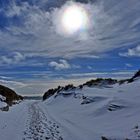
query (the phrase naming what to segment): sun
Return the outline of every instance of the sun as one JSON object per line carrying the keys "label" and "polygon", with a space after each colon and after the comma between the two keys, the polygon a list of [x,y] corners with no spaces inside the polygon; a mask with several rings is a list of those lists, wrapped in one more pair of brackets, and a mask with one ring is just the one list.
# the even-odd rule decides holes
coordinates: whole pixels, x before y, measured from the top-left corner
{"label": "sun", "polygon": [[88,14],[87,12],[82,6],[74,4],[75,5],[71,5],[64,9],[63,13],[61,17],[61,22],[62,26],[64,29],[64,30],[66,33],[71,35],[86,29],[88,26]]}

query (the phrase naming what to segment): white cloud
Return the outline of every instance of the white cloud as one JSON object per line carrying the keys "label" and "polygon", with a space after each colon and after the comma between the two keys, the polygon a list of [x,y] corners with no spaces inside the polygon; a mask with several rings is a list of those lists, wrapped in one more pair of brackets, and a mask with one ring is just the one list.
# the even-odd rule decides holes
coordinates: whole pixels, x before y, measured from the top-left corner
{"label": "white cloud", "polygon": [[123,53],[119,53],[120,56],[127,57],[140,57],[140,45],[137,46],[137,47],[130,49],[128,49],[128,51]]}
{"label": "white cloud", "polygon": [[128,63],[126,63],[126,67],[133,67],[133,65]]}
{"label": "white cloud", "polygon": [[61,59],[57,62],[53,61],[49,63],[49,66],[55,69],[56,70],[70,69],[71,67],[71,65],[65,60]]}
{"label": "white cloud", "polygon": [[91,70],[94,68],[91,66],[87,66],[88,69]]}
{"label": "white cloud", "polygon": [[[55,27],[52,23],[53,23],[53,15],[67,4],[67,3],[59,8],[54,8],[51,12],[47,11],[41,9],[38,5],[32,6],[27,3],[25,7],[25,5],[21,5],[16,8],[15,9],[21,9],[21,10],[15,10],[18,15],[22,21],[22,26],[12,25],[6,28],[9,31],[7,32],[0,31],[0,38],[1,46],[0,44],[1,49],[5,49],[9,52],[10,51],[14,51],[30,53],[41,56],[52,57],[56,58],[57,57],[65,58],[86,57],[90,57],[97,56],[113,49],[122,47],[127,46],[131,44],[136,43],[140,40],[140,32],[138,32],[136,26],[132,26],[134,23],[139,24],[140,1],[138,0],[134,1],[130,0],[118,0],[116,3],[116,0],[109,1],[101,0],[101,2],[97,2],[92,4],[83,4],[87,9],[90,15],[91,23],[92,26],[88,32],[88,37],[84,40],[80,38],[76,37],[66,38],[58,34]],[[13,6],[11,4],[11,9],[14,9],[13,7],[15,7],[14,3]],[[18,11],[23,11],[19,13]]]}
{"label": "white cloud", "polygon": [[[132,77],[135,71],[126,71],[128,70],[124,71],[112,72],[98,72],[84,73],[75,73],[67,75],[66,74],[66,79],[72,80],[73,79],[86,79],[84,78],[89,79],[92,80],[90,79],[101,78],[111,78],[120,79],[124,79]],[[86,82],[85,80],[84,82]]]}
{"label": "white cloud", "polygon": [[12,77],[2,76],[0,74],[0,79],[9,80],[7,79],[12,79]]}
{"label": "white cloud", "polygon": [[[24,10],[25,6],[19,7],[21,6],[17,6],[15,1],[12,1],[8,8],[7,7],[7,12],[5,13],[7,17],[11,17],[20,15],[22,10]],[[12,6],[13,7],[10,6],[11,4]]]}
{"label": "white cloud", "polygon": [[13,89],[21,88],[25,86],[27,85],[22,82],[11,80],[6,79],[8,80],[5,79],[0,79],[0,83],[3,85],[4,85]]}
{"label": "white cloud", "polygon": [[1,56],[0,58],[1,64],[15,64],[19,63],[19,62],[24,60],[25,58],[25,56],[18,52],[13,52],[15,53],[11,53],[13,54],[9,56]]}
{"label": "white cloud", "polygon": [[[39,94],[43,95],[48,89],[53,88],[54,88],[60,85],[63,86],[68,84],[72,84],[77,85],[84,83],[89,80],[99,77],[110,78],[110,77],[120,79],[125,78],[129,78],[133,76],[134,72],[135,71],[119,71],[121,72],[104,73],[82,73],[76,74],[78,73],[66,75],[68,77],[65,79],[62,77],[57,77],[57,76],[54,78],[48,79],[48,76],[46,79],[46,74],[44,74],[44,79],[37,80],[31,79],[29,80],[25,79],[21,82],[12,81],[10,82],[2,81],[4,85],[6,85],[10,87],[14,87],[15,91],[23,95],[24,94],[28,95],[31,94],[35,95],[35,94],[39,95]],[[0,81],[1,83],[1,79]]]}

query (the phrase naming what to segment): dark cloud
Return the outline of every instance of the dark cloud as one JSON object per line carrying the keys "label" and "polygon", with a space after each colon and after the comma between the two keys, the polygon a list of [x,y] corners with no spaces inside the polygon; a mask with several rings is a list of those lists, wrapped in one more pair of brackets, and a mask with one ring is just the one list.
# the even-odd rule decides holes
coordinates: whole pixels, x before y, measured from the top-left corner
{"label": "dark cloud", "polygon": [[87,3],[92,2],[96,2],[98,0],[75,0],[76,2]]}

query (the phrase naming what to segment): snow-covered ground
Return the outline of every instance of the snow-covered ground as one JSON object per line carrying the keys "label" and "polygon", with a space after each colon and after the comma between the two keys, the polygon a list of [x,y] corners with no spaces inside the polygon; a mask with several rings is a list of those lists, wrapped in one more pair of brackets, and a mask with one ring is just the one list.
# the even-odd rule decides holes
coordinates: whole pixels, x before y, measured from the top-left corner
{"label": "snow-covered ground", "polygon": [[132,83],[120,85],[116,84],[111,88],[91,88],[85,87],[81,90],[72,91],[68,94],[69,93],[63,93],[57,96],[53,96],[43,102],[42,101],[26,100],[18,104],[11,107],[8,112],[4,112],[0,111],[0,140],[46,140],[44,139],[53,140],[101,140],[103,136],[111,140],[126,140],[127,138],[131,140],[140,140],[140,80],[139,80]]}
{"label": "snow-covered ground", "polygon": [[9,111],[0,111],[0,139],[3,140],[19,140],[23,137],[23,133],[22,131],[24,130],[25,126],[24,127],[25,123],[25,122],[27,118],[27,112],[26,103],[20,103],[22,104],[10,107]]}
{"label": "snow-covered ground", "polygon": [[40,102],[38,101],[31,100],[27,101],[24,101],[21,103],[17,105],[10,107],[9,111],[5,112],[0,112],[0,140],[62,140],[62,138],[60,132],[59,127],[56,123],[49,119],[49,117],[43,111],[40,107],[39,105],[41,101]]}
{"label": "snow-covered ground", "polygon": [[8,105],[4,102],[1,102],[0,100],[0,108],[6,107]]}
{"label": "snow-covered ground", "polygon": [[56,97],[56,98],[52,97],[44,102],[42,105],[49,116],[60,125],[61,130],[62,128],[63,138],[66,140],[100,140],[102,135],[113,140],[124,140],[127,138],[134,140],[140,140],[140,85],[139,81],[133,83],[129,84],[119,85],[117,84],[112,87],[114,88],[85,88],[82,90],[76,91],[76,94],[68,95],[63,94]]}

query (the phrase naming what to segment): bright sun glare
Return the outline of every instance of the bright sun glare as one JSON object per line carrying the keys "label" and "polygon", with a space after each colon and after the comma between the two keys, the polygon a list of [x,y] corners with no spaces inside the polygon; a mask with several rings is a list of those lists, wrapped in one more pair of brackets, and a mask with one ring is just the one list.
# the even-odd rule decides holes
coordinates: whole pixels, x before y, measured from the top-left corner
{"label": "bright sun glare", "polygon": [[82,7],[78,5],[72,5],[70,6],[65,9],[64,10],[63,15],[62,13],[61,23],[64,29],[67,34],[73,34],[79,32],[77,31],[85,30],[88,26],[88,15],[86,10]]}

